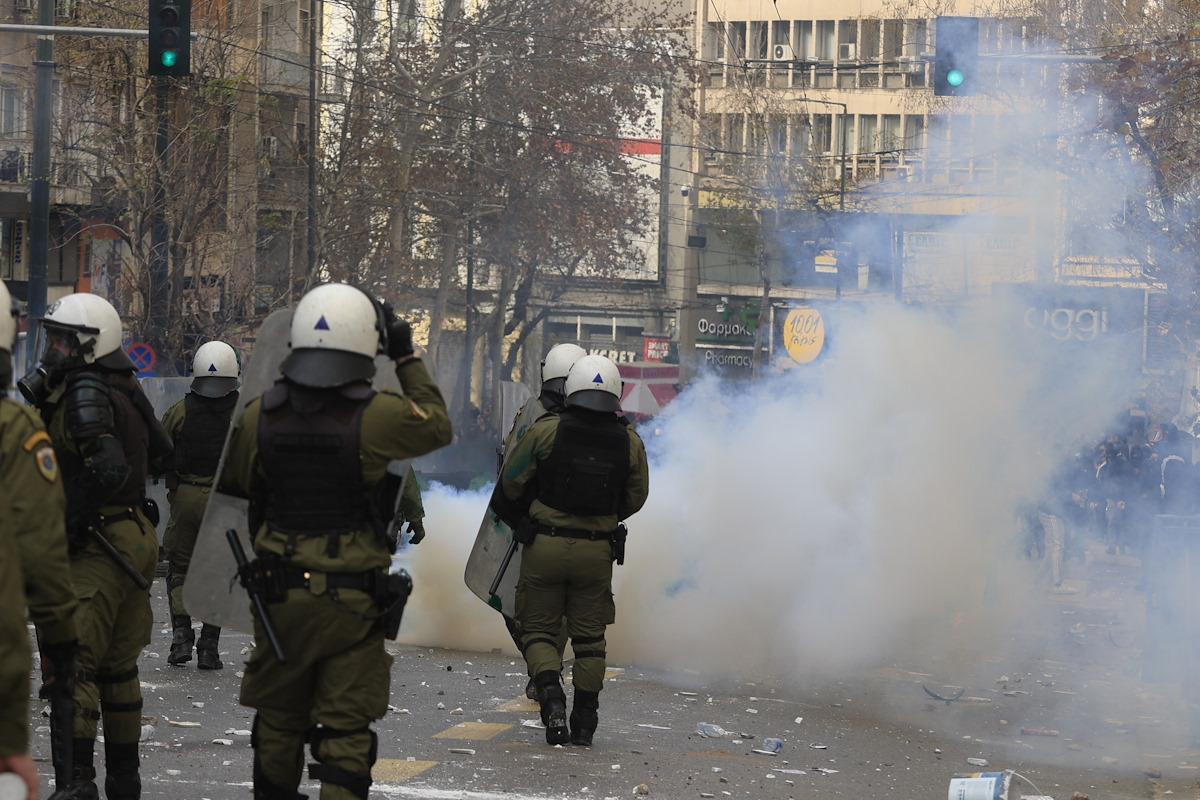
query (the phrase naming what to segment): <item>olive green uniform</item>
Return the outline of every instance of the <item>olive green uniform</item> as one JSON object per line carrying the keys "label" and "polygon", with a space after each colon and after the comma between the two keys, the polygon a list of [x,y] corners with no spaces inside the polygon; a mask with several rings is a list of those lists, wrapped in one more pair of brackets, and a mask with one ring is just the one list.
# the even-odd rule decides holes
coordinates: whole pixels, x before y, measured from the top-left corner
{"label": "olive green uniform", "polygon": [[[288,535],[263,523],[253,535],[256,556],[281,556],[287,568],[308,573],[308,587],[288,588],[285,601],[268,606],[287,660],[280,664],[259,621],[255,619],[256,645],[245,671],[239,702],[254,709],[255,787],[272,785],[283,797],[292,797],[302,778],[304,742],[311,737],[312,752],[324,770],[334,769],[353,785],[369,785],[376,740],[369,724],[385,715],[390,694],[391,657],[384,648],[384,631],[371,617],[380,612],[373,596],[353,588],[328,589],[329,575],[387,570],[391,557],[382,535],[369,527],[339,535],[335,554],[330,554],[329,539],[323,535],[296,536],[290,548]],[[405,396],[381,390],[370,399],[361,414],[360,459],[365,486],[374,488],[382,479],[390,461],[417,457],[450,443],[451,427],[442,395],[419,359],[398,366],[396,372]],[[259,447],[259,429],[263,414],[261,397],[251,401],[233,429],[220,481],[221,491],[249,498],[262,498],[269,487]],[[323,777],[320,798],[339,800],[367,796]]]}
{"label": "olive green uniform", "polygon": [[105,503],[97,507],[73,509],[70,491],[87,492],[86,479],[74,474],[68,464],[88,465],[95,457],[87,445],[97,439],[117,438],[129,471],[119,491],[126,495],[143,491],[150,464],[166,454],[151,451],[149,424],[158,424],[125,401],[115,402],[120,384],[133,393],[141,393],[131,372],[112,379],[109,403],[118,428],[130,431],[130,441],[120,440],[121,434],[112,432],[80,441],[67,423],[69,402],[62,399],[66,383],[57,387],[48,398],[50,416],[47,427],[60,461],[64,464],[63,480],[68,488],[67,525],[72,580],[79,605],[75,620],[79,636],[78,669],[74,696],[77,714],[73,732],[73,759],[77,780],[90,781],[94,776],[93,749],[103,711],[107,771],[106,792],[110,800],[139,793],[138,756],[143,701],[137,666],[138,657],[150,641],[153,618],[148,589],[139,588],[108,553],[82,530],[91,520],[126,562],[150,584],[154,578],[158,557],[158,538],[141,505]]}
{"label": "olive green uniform", "polygon": [[[521,571],[516,590],[516,616],[523,635],[525,656],[531,676],[561,669],[562,665],[555,643],[564,615],[575,653],[572,681],[577,690],[600,692],[605,668],[605,628],[616,620],[612,590],[612,544],[608,538],[587,539],[564,536],[540,535],[522,549]],[[620,521],[638,511],[648,498],[649,484],[648,465],[643,444],[634,430],[627,426],[629,440],[629,472],[620,498],[621,515],[580,516],[560,511],[534,499],[527,512],[534,521],[550,527],[602,533],[614,532]],[[549,414],[535,422],[506,455],[500,489],[509,500],[518,501],[535,482],[539,464],[549,456],[554,445],[560,418]]]}
{"label": "olive green uniform", "polygon": [[71,581],[64,521],[65,499],[57,461],[50,439],[40,420],[32,410],[6,397],[0,396],[0,475],[11,500],[11,515],[6,524],[15,532],[29,613],[42,646],[74,643],[77,638],[74,618],[77,602]]}
{"label": "olive green uniform", "polygon": [[30,653],[25,623],[25,599],[22,594],[22,578],[16,540],[11,523],[12,518],[9,504],[5,501],[0,509],[0,640],[6,644],[0,651],[0,756],[10,756],[25,753],[29,750],[28,732]]}
{"label": "olive green uniform", "polygon": [[[62,680],[73,670],[77,636],[75,616],[78,605],[71,577],[65,528],[65,497],[55,450],[37,413],[5,396],[0,396],[0,484],[5,488],[1,537],[11,533],[14,540],[0,545],[0,559],[20,569],[19,577],[0,573],[0,608],[14,610],[18,623],[23,623],[19,610],[27,605],[36,630],[47,679]],[[0,659],[24,667],[20,680],[20,695],[28,698],[29,637],[21,630],[19,637],[8,637],[7,621],[0,623],[0,641],[14,643]],[[6,749],[14,743],[8,741],[11,731],[0,732],[0,756],[25,751]],[[24,716],[10,717],[0,709],[1,727],[21,719],[21,731],[24,735]],[[11,606],[5,589],[18,590],[17,602]],[[0,679],[4,686],[0,693],[7,697],[11,691],[6,677]],[[70,684],[49,690],[66,692]],[[13,546],[19,552],[19,559],[11,555]],[[23,580],[24,599],[18,595]],[[0,667],[0,673],[5,673],[6,664]],[[68,781],[72,776],[61,774]]]}
{"label": "olive green uniform", "polygon": [[[167,555],[172,574],[168,576],[168,599],[171,616],[188,615],[183,600],[183,586],[213,483],[213,475],[200,475],[184,472],[178,474],[178,485],[168,491],[168,500],[171,512],[164,534],[163,545]],[[182,432],[186,417],[184,400],[180,400],[169,408],[162,418],[162,424],[174,442]]]}

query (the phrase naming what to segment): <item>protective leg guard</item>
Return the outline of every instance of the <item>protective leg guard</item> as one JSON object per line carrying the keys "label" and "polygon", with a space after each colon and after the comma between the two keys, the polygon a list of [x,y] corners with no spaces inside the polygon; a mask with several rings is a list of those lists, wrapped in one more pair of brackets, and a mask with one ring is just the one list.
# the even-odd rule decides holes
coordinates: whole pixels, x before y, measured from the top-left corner
{"label": "protective leg guard", "polygon": [[[377,761],[378,737],[376,733],[368,728],[344,730],[334,729],[318,725],[312,732],[310,747],[313,757],[320,763],[310,763],[308,767],[309,777],[326,785],[340,787],[359,800],[367,800],[372,782],[370,767]],[[356,771],[328,762],[333,756],[329,751],[336,748],[324,748],[325,742],[359,736],[367,733],[370,743],[366,755],[367,771]]]}
{"label": "protective leg guard", "polygon": [[285,789],[273,783],[265,776],[256,753],[253,763],[253,800],[307,800],[307,795]]}
{"label": "protective leg guard", "polygon": [[71,786],[58,788],[67,790],[67,796],[75,800],[98,800],[99,796],[98,789],[95,783],[96,773],[94,765],[94,739],[72,739],[72,756],[73,774]]}
{"label": "protective leg guard", "polygon": [[589,692],[577,689],[574,692],[574,699],[573,706],[569,721],[570,725],[570,740],[572,745],[587,746],[592,746],[593,737],[598,724],[598,692]]}
{"label": "protective leg guard", "polygon": [[114,743],[105,741],[105,764],[106,768],[105,791],[107,800],[140,800],[141,788],[138,747],[138,743]]}
{"label": "protective leg guard", "polygon": [[[299,793],[295,788],[289,789],[282,787],[268,777],[262,765],[262,750],[263,744],[260,738],[260,718],[257,713],[252,724],[251,743],[253,750],[253,800],[307,800],[307,795]],[[303,766],[303,741],[300,741],[295,752],[296,777],[295,782],[299,784]]]}
{"label": "protective leg guard", "polygon": [[566,744],[569,740],[566,707],[566,700],[558,671],[547,670],[539,673],[534,678],[541,710],[541,719],[546,728],[546,742],[551,745]]}
{"label": "protective leg guard", "polygon": [[190,616],[179,615],[172,618],[173,633],[170,653],[167,660],[169,665],[180,665],[192,660],[192,649],[195,637]]}
{"label": "protective leg guard", "polygon": [[198,668],[204,670],[218,670],[223,668],[223,664],[219,658],[218,645],[221,628],[204,622],[202,627],[200,637],[196,645],[197,659]]}

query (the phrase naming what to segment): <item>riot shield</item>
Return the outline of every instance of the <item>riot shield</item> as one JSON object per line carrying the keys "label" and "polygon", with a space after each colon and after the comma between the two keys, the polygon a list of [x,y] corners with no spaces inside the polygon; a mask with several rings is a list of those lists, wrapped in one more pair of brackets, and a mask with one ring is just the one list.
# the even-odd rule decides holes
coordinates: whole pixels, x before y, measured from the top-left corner
{"label": "riot shield", "polygon": [[[150,377],[139,380],[141,388],[153,407],[156,418],[161,420],[166,411],[179,401],[189,392],[192,379],[188,377]],[[161,545],[170,516],[166,485],[163,480],[157,478],[147,481],[146,491],[147,497],[156,503],[160,511],[160,520],[157,526],[158,539]]]}
{"label": "riot shield", "polygon": [[[217,491],[228,448],[229,435],[215,478],[184,586],[184,604],[192,616],[211,624],[249,633],[254,631],[249,597],[236,579],[237,568],[234,556],[226,537],[226,530],[236,530],[247,552],[251,552],[248,524],[248,501]],[[280,374],[280,368],[289,351],[291,308],[274,311],[263,323],[243,371],[239,400],[233,414],[230,431],[236,426],[248,401],[261,395],[272,386]]]}
{"label": "riot shield", "polygon": [[[495,515],[489,506],[485,512],[465,568],[464,579],[469,589],[484,602],[510,618],[514,615],[516,585],[520,570],[520,549],[515,542],[513,530]],[[515,417],[510,435],[506,438],[515,443],[536,420],[547,413],[538,400],[529,396],[526,389],[523,393],[516,391],[502,391],[500,396],[505,420]],[[526,402],[519,415],[514,413],[514,405],[522,401]],[[513,407],[504,408],[504,403],[512,403]],[[523,389],[523,385],[513,384]]]}

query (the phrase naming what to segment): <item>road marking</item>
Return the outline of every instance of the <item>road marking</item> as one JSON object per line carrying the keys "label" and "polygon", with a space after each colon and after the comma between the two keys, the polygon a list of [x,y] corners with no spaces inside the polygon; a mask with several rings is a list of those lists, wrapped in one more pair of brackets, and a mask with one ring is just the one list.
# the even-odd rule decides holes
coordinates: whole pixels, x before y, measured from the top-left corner
{"label": "road marking", "polygon": [[527,712],[536,711],[540,711],[540,707],[537,701],[531,700],[523,696],[502,704],[496,708],[499,710],[506,711],[523,711]]}
{"label": "road marking", "polygon": [[434,735],[432,738],[442,738],[472,740],[488,740],[502,732],[512,728],[512,724],[498,723],[467,722],[456,725],[451,728]]}
{"label": "road marking", "polygon": [[434,761],[411,761],[399,759],[379,759],[373,766],[371,772],[373,781],[394,782],[408,780],[440,762]]}

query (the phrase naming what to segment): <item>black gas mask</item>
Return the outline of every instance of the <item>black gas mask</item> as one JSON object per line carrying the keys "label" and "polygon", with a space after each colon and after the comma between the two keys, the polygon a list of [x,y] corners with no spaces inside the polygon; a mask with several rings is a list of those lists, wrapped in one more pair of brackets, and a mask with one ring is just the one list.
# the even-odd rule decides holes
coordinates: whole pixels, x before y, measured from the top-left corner
{"label": "black gas mask", "polygon": [[[84,363],[84,353],[92,347],[93,343],[89,342],[86,349],[80,346],[76,332],[72,329],[48,325],[44,319],[38,329],[33,350],[40,355],[40,361],[28,373],[17,382],[17,387],[26,402],[34,406],[40,406],[47,398],[63,373],[73,366]],[[64,342],[69,345],[65,354],[61,346]]]}

